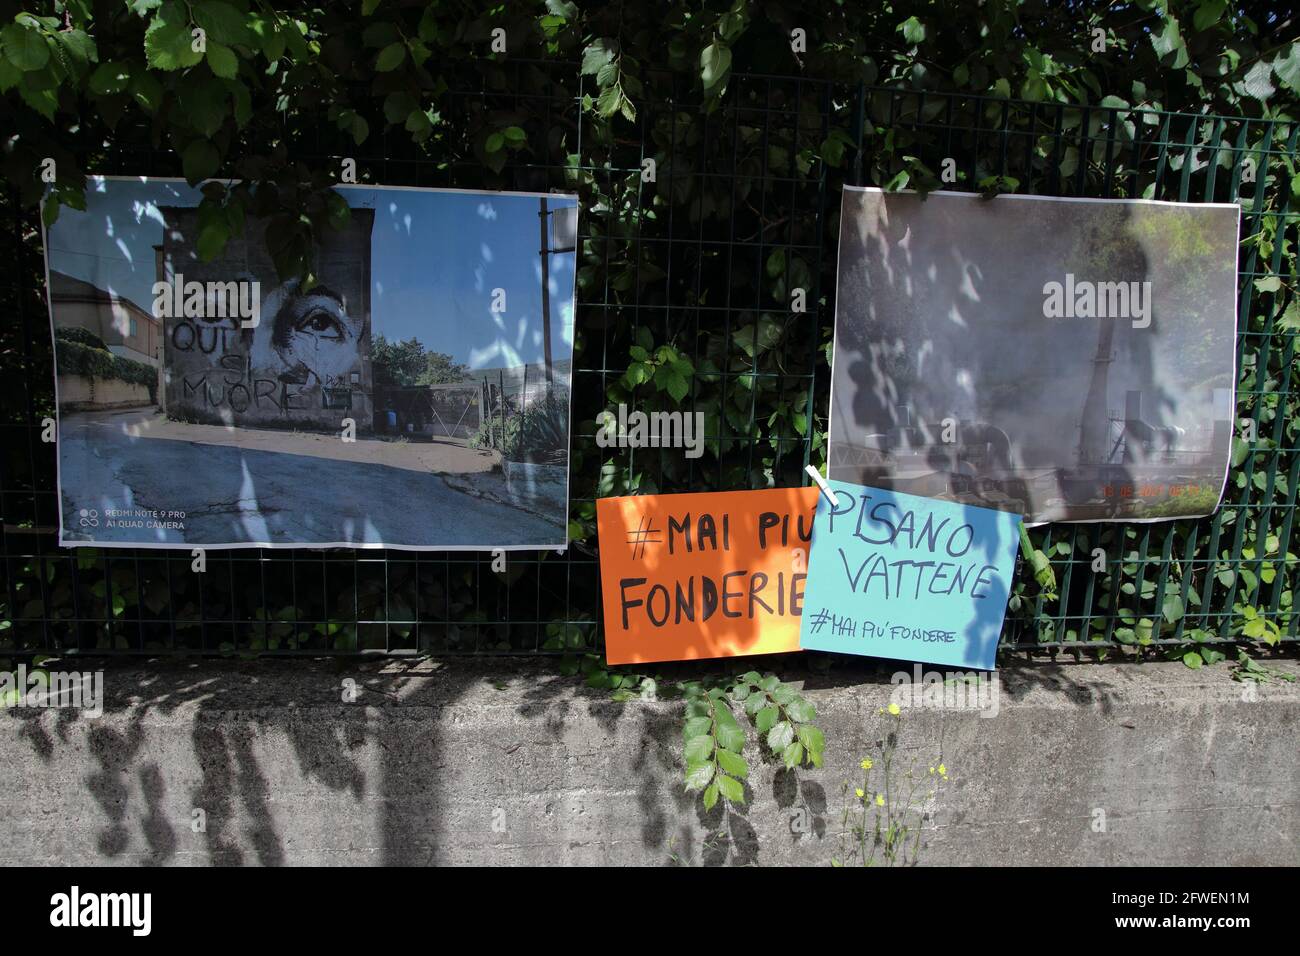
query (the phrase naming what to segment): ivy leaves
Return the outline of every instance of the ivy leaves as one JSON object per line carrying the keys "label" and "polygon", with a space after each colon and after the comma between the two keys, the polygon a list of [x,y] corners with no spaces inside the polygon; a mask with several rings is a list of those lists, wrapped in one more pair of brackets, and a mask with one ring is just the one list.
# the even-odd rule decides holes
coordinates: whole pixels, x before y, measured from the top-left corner
{"label": "ivy leaves", "polygon": [[731,49],[716,39],[701,51],[699,60],[700,76],[706,95],[720,96],[725,90],[725,86],[731,70],[732,56]]}
{"label": "ivy leaves", "polygon": [[638,330],[640,342],[629,347],[629,366],[622,379],[622,384],[629,389],[650,381],[658,392],[667,392],[675,403],[680,403],[688,394],[694,373],[694,366],[690,359],[671,345],[663,345],[652,351],[653,342],[648,329],[642,327]]}
{"label": "ivy leaves", "polygon": [[602,37],[593,41],[584,49],[581,64],[581,74],[595,76],[598,92],[594,100],[590,95],[584,96],[583,103],[585,109],[595,109],[598,115],[607,119],[621,113],[630,123],[636,119],[636,109],[630,97],[641,94],[642,86],[635,73],[636,65],[632,58],[623,55],[621,46],[617,40],[609,37]]}
{"label": "ivy leaves", "polygon": [[16,88],[23,102],[46,121],[53,122],[59,103],[59,91],[66,84],[74,84],[82,81],[98,57],[94,40],[82,29],[63,29],[60,20],[50,17],[38,17],[29,13],[20,13],[0,30],[0,93]]}
{"label": "ivy leaves", "polygon": [[188,13],[185,6],[179,3],[166,3],[156,12],[145,32],[144,47],[146,62],[150,68],[166,71],[173,71],[196,65],[202,61],[203,55],[191,33]]}
{"label": "ivy leaves", "polygon": [[731,804],[744,804],[744,783],[749,773],[749,764],[741,754],[749,736],[736,715],[736,708],[749,718],[763,746],[789,770],[805,764],[821,767],[825,736],[812,722],[816,717],[815,707],[793,688],[774,675],[760,676],[755,670],[718,685],[708,686],[697,681],[684,685],[686,699],[683,738],[684,781],[686,790],[701,793],[704,809],[711,810],[721,797]]}
{"label": "ivy leaves", "polygon": [[25,21],[8,24],[0,33],[0,48],[11,67],[22,73],[37,71],[43,69],[50,60],[50,44],[40,31],[40,26],[35,17],[29,17]]}

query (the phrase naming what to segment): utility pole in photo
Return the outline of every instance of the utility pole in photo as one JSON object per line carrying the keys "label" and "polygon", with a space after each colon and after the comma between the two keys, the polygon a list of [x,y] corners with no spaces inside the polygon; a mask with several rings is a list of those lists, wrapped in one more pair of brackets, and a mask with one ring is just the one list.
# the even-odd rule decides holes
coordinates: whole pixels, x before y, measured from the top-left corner
{"label": "utility pole in photo", "polygon": [[576,252],[576,206],[567,206],[549,211],[547,199],[544,195],[540,200],[539,218],[540,222],[541,294],[545,372],[548,394],[553,382],[553,372],[550,321],[549,283],[549,255]]}
{"label": "utility pole in photo", "polygon": [[545,373],[548,392],[553,382],[552,354],[551,345],[549,301],[549,257],[550,253],[548,207],[546,197],[541,197],[540,203],[539,221],[540,225],[541,289],[541,301],[543,328]]}

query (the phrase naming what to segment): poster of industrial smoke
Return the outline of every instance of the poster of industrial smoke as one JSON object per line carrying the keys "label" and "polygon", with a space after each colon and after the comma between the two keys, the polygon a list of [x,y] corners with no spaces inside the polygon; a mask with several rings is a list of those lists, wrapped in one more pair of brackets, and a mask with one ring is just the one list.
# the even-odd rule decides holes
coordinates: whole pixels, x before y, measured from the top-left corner
{"label": "poster of industrial smoke", "polygon": [[1236,205],[1064,199],[937,192],[928,196],[846,187],[842,207],[830,420],[829,473],[830,478],[1023,514],[1027,522],[1165,519],[1209,514],[1217,507],[1226,480],[1234,417],[1238,212]]}
{"label": "poster of industrial smoke", "polygon": [[267,246],[278,234],[272,220],[247,217],[216,256],[206,249],[200,192],[177,180],[91,178],[84,212],[64,207],[46,236],[48,294],[55,346],[61,545],[162,547],[331,546],[421,549],[556,548],[566,543],[577,202],[573,196],[360,186],[337,188],[349,210],[318,240],[309,281],[279,279]]}

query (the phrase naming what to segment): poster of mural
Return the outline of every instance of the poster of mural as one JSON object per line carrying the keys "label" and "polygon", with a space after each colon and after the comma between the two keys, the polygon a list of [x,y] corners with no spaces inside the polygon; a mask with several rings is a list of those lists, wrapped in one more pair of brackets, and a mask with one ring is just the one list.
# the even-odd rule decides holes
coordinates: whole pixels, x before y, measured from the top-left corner
{"label": "poster of mural", "polygon": [[1235,344],[1239,210],[1237,205],[1067,199],[1007,195],[991,199],[960,193],[885,193],[877,189],[845,188],[842,207],[830,420],[829,476],[834,479],[1022,514],[1027,522],[1166,519],[1214,512],[1225,486],[1234,422]]}
{"label": "poster of mural", "polygon": [[577,200],[571,196],[341,185],[350,217],[319,240],[310,287],[279,279],[267,249],[268,222],[250,218],[215,259],[202,257],[201,193],[178,180],[97,177],[88,182],[86,211],[65,208],[46,234],[48,293],[55,346],[61,545],[162,547],[333,546],[420,549],[561,548],[566,542]]}

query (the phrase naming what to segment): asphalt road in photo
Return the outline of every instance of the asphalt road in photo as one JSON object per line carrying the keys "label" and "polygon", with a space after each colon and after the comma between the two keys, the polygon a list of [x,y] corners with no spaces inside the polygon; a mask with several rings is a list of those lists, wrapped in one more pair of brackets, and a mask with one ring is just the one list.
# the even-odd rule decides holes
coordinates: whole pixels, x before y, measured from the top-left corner
{"label": "asphalt road in photo", "polygon": [[[95,540],[203,544],[243,541],[277,544],[385,544],[429,547],[518,546],[562,546],[566,534],[562,521],[548,521],[530,511],[454,489],[436,474],[378,463],[164,438],[144,437],[123,426],[127,416],[65,415],[59,430],[66,527],[71,532],[87,531]],[[153,527],[108,529],[105,524],[108,510],[134,508],[183,513],[184,530]],[[95,509],[99,526],[80,528],[80,509]],[[279,441],[288,447],[301,436],[285,434]],[[376,453],[384,452],[383,443],[374,442]]]}

